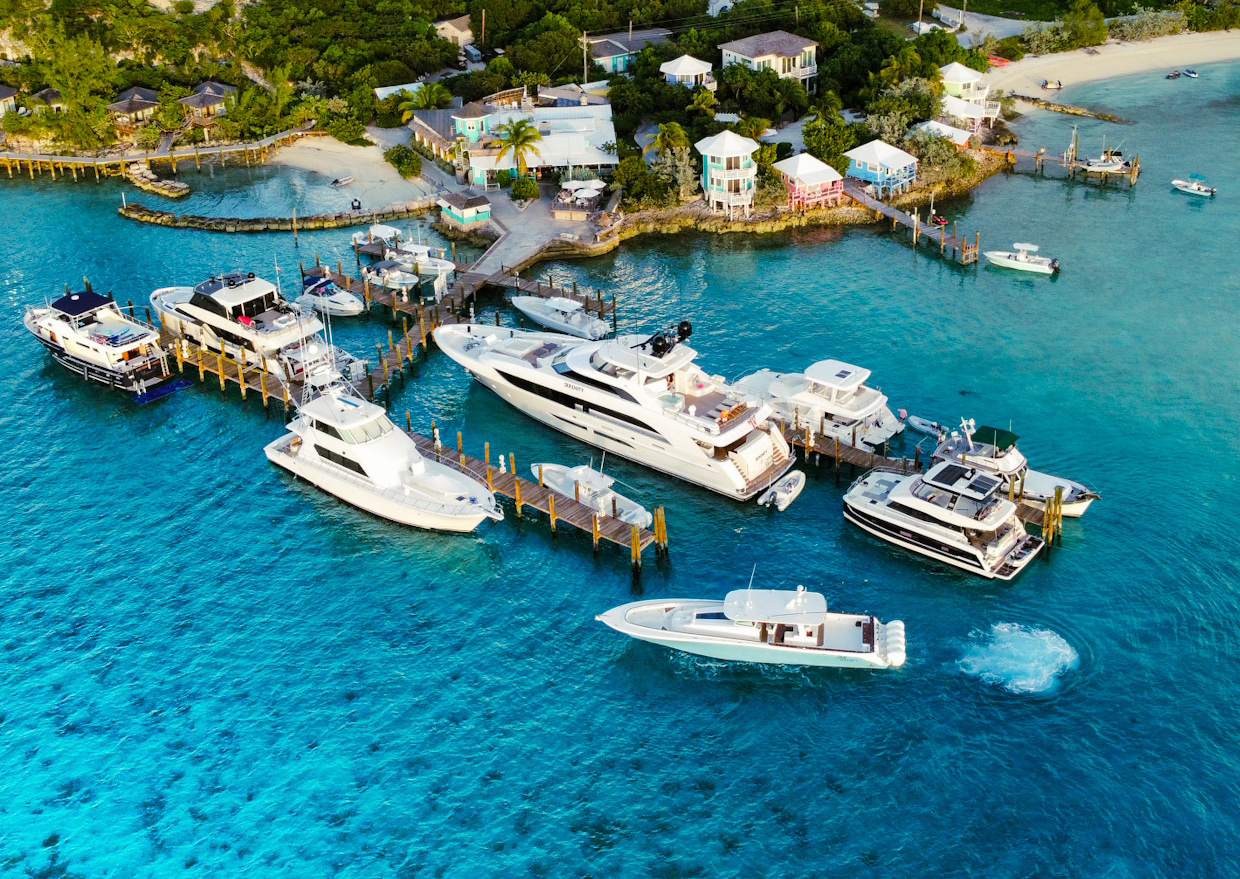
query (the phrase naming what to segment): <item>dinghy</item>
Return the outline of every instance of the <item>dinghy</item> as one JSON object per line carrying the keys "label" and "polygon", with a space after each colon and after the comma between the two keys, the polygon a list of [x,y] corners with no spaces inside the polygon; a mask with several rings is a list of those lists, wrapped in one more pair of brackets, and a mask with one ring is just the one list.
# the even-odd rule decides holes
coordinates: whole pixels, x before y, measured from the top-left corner
{"label": "dinghy", "polygon": [[784,475],[761,495],[758,499],[758,504],[763,507],[774,505],[777,510],[782,512],[798,497],[805,485],[805,475],[802,471],[794,470]]}

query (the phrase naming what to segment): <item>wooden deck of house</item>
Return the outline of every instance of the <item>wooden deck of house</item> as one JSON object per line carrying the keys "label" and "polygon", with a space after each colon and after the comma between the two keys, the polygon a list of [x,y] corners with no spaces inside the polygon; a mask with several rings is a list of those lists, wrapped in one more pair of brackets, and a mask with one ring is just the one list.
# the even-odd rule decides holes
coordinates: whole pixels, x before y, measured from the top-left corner
{"label": "wooden deck of house", "polygon": [[890,219],[893,231],[900,225],[912,231],[912,239],[915,246],[923,239],[930,245],[938,244],[940,256],[958,261],[962,266],[977,262],[980,246],[980,232],[971,244],[966,237],[956,234],[955,223],[950,235],[945,226],[923,225],[917,215],[910,215],[874,198],[865,191],[865,184],[852,178],[845,178],[845,194],[864,207],[874,211],[876,219],[885,218]]}

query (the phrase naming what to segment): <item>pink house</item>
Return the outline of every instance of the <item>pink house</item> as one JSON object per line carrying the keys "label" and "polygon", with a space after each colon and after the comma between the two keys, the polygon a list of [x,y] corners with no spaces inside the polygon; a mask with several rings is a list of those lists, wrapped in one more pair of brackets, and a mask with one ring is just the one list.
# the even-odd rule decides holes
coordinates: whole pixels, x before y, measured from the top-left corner
{"label": "pink house", "polygon": [[789,207],[793,209],[836,205],[844,198],[843,179],[835,169],[807,153],[801,153],[773,164],[772,168],[784,176],[789,188]]}

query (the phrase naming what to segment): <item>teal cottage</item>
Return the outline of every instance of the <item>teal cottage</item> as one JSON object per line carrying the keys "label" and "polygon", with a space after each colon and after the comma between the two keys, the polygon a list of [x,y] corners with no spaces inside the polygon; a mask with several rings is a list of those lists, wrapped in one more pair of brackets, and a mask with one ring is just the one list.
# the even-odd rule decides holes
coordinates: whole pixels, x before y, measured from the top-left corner
{"label": "teal cottage", "polygon": [[699,141],[694,145],[703,158],[703,168],[701,180],[705,200],[710,206],[712,211],[719,209],[725,211],[731,219],[736,208],[741,208],[745,216],[749,216],[755,193],[757,166],[752,156],[759,147],[758,142],[729,130],[724,130],[718,134]]}

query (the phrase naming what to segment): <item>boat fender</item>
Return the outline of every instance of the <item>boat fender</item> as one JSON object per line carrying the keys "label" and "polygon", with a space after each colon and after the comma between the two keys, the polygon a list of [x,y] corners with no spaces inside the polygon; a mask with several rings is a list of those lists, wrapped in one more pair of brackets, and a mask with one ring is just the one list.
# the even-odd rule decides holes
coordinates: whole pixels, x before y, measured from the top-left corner
{"label": "boat fender", "polygon": [[249,279],[254,279],[255,277],[255,273],[250,271],[247,275],[248,280]]}

